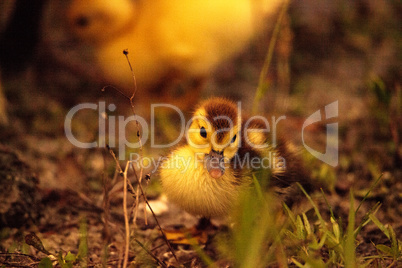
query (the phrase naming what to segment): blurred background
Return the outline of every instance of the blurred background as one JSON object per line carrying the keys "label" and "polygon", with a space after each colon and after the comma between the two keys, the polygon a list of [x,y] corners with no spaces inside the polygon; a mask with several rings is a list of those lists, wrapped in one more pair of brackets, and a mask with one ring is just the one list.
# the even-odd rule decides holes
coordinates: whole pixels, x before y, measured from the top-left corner
{"label": "blurred background", "polygon": [[[377,1],[373,0],[305,0],[291,1],[282,21],[268,73],[264,80],[268,87],[259,101],[254,101],[260,74],[279,14],[284,1],[212,1],[206,1],[203,8],[198,0],[183,6],[182,1],[100,0],[83,1],[39,0],[3,0],[0,4],[0,152],[5,158],[0,165],[7,172],[12,171],[27,179],[28,189],[69,190],[73,189],[97,200],[102,193],[102,177],[105,171],[113,174],[113,162],[103,148],[81,149],[74,147],[66,138],[64,132],[64,119],[70,109],[79,103],[104,101],[117,104],[117,109],[108,115],[131,115],[129,101],[122,94],[130,96],[134,88],[129,66],[122,52],[126,48],[138,83],[134,103],[137,114],[149,120],[150,104],[164,102],[179,106],[188,118],[199,100],[214,96],[223,96],[242,102],[242,108],[250,113],[257,104],[259,114],[270,116],[286,115],[286,119],[281,127],[291,140],[300,145],[302,124],[309,115],[335,101],[339,100],[339,164],[336,169],[312,160],[313,175],[329,184],[332,191],[338,193],[334,198],[341,209],[343,195],[353,186],[363,191],[384,172],[381,186],[373,195],[373,202],[378,200],[388,205],[382,216],[389,222],[398,222],[402,213],[401,157],[402,153],[401,136],[402,121],[401,108],[401,63],[402,39],[401,22],[402,6],[400,1],[392,0]],[[73,129],[78,140],[90,142],[98,138],[98,111],[77,114]],[[177,135],[177,115],[162,110],[157,112],[155,137],[159,143],[174,140]],[[325,122],[308,127],[307,144],[320,151],[325,151]],[[170,150],[155,150],[144,144],[144,155],[154,157],[166,154]],[[134,126],[127,126],[127,139],[136,139]],[[12,168],[17,162],[28,169],[20,175],[21,168]],[[31,177],[37,178],[38,184],[32,182]],[[157,174],[152,180],[157,182]]]}

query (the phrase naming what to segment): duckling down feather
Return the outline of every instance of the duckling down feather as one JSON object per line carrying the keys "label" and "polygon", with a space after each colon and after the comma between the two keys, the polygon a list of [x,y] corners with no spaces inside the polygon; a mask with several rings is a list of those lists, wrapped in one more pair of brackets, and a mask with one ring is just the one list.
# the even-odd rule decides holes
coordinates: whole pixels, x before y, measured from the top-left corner
{"label": "duckling down feather", "polygon": [[169,76],[176,76],[182,78],[206,78],[216,66],[242,50],[258,32],[264,29],[265,18],[275,12],[283,0],[185,0],[155,0],[151,1],[137,0],[116,0],[112,1],[104,0],[72,0],[66,12],[66,16],[70,33],[81,42],[91,48],[93,53],[96,67],[99,68],[106,81],[123,88],[132,89],[132,77],[125,58],[121,54],[124,49],[128,49],[138,85],[147,88],[153,87]]}

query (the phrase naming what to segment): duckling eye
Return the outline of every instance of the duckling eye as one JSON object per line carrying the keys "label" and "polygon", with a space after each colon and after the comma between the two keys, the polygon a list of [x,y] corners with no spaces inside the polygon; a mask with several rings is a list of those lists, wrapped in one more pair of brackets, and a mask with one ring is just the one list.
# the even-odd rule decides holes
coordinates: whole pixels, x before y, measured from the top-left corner
{"label": "duckling eye", "polygon": [[88,26],[90,22],[89,18],[83,15],[82,15],[78,17],[75,22],[78,27],[84,27]]}
{"label": "duckling eye", "polygon": [[237,135],[234,135],[231,141],[231,143],[234,143],[236,139]]}
{"label": "duckling eye", "polygon": [[205,128],[203,127],[201,127],[200,130],[200,135],[204,138],[208,137],[207,136],[207,133]]}

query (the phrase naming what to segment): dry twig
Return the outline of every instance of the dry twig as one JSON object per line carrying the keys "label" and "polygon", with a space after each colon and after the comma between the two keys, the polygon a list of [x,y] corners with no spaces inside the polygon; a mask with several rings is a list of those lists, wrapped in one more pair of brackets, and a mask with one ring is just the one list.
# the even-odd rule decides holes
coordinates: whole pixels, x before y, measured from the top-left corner
{"label": "dry twig", "polygon": [[[131,211],[135,208],[133,220],[134,227],[135,226],[138,212],[140,193],[151,212],[161,232],[163,237],[171,252],[178,264],[178,259],[174,251],[160,225],[153,210],[148,201],[142,186],[143,168],[142,166],[138,177],[134,167],[131,161],[127,161],[124,171],[121,167],[113,151],[108,145],[106,145],[109,152],[112,156],[115,161],[117,171],[123,178],[124,183],[123,188],[123,206],[125,226],[125,244],[123,262],[123,268],[126,268],[128,263],[129,245],[130,234],[129,221],[129,214],[127,210],[127,195],[128,187],[130,188],[130,192],[136,194],[133,194],[133,198],[135,198],[135,202],[133,206]],[[113,87],[118,92],[129,100],[131,109],[134,116],[136,118],[134,103],[134,99],[137,89],[136,81],[134,73],[130,62],[128,56],[128,50],[124,50],[123,53],[126,56],[133,78],[134,87],[133,94],[129,97],[119,90]],[[137,136],[139,143],[139,153],[140,161],[143,157],[143,145],[142,145],[140,128],[138,120],[135,119],[136,126],[137,130]],[[130,164],[138,183],[136,191],[128,178],[128,169]],[[146,207],[144,207],[145,221],[147,223],[146,211]],[[156,259],[159,264],[165,264],[158,259]],[[157,256],[151,255],[154,259]],[[104,90],[105,88],[101,89]]]}

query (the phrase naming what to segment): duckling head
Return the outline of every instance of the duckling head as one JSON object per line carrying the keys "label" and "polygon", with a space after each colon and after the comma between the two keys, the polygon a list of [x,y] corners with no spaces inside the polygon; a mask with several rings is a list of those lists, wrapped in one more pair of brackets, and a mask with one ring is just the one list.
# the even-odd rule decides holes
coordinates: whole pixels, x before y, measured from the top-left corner
{"label": "duckling head", "polygon": [[221,98],[213,98],[202,103],[195,112],[186,135],[187,142],[197,159],[203,162],[211,177],[217,179],[223,176],[230,161],[236,154],[238,150],[240,141],[241,121],[241,113],[236,104],[228,100]]}
{"label": "duckling head", "polygon": [[78,0],[73,0],[67,10],[66,18],[70,31],[81,40],[91,43],[101,43],[114,38],[122,32],[132,27],[136,14],[137,7],[133,1],[127,0],[117,0],[113,1],[105,0],[88,0],[84,1]]}

